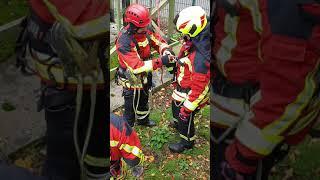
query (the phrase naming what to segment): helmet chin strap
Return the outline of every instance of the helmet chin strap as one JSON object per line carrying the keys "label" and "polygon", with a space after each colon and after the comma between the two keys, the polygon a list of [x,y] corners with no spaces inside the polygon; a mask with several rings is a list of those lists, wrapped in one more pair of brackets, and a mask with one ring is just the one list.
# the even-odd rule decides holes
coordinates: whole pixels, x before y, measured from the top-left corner
{"label": "helmet chin strap", "polygon": [[128,29],[130,33],[135,34],[137,33],[138,27],[136,27],[133,23],[129,23],[129,29]]}
{"label": "helmet chin strap", "polygon": [[191,38],[189,35],[185,34],[183,34],[181,38],[182,39],[186,42],[190,40]]}
{"label": "helmet chin strap", "polygon": [[133,23],[129,23],[129,29],[128,29],[130,33],[135,34],[146,34],[147,32],[147,30],[140,32],[137,31],[141,28],[135,26]]}

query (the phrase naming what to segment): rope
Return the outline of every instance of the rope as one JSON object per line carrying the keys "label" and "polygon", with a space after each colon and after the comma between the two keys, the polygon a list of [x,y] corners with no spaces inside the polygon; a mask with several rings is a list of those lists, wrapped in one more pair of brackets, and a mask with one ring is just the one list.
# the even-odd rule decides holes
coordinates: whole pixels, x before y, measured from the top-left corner
{"label": "rope", "polygon": [[263,165],[262,160],[259,160],[257,169],[257,173],[256,180],[261,180],[262,178]]}
{"label": "rope", "polygon": [[139,104],[140,96],[140,90],[138,94],[137,104],[135,104],[136,95],[137,91],[137,88],[134,88],[133,98],[133,102],[132,106],[133,104],[133,108],[135,115],[135,119],[137,119],[137,109]]}
{"label": "rope", "polygon": [[[89,144],[92,128],[93,123],[94,119],[95,110],[96,100],[97,79],[97,74],[95,73],[93,73],[92,77],[91,75],[92,81],[92,83],[90,89],[90,97],[91,101],[90,108],[89,120],[87,128],[86,133],[84,144],[81,157],[81,162],[84,163],[84,159],[87,152],[87,149]],[[82,164],[82,174],[84,178],[86,176],[86,172],[84,166],[84,164]]]}
{"label": "rope", "polygon": [[79,74],[77,78],[78,78],[77,90],[76,99],[76,108],[74,124],[73,130],[73,134],[74,144],[75,148],[79,163],[81,171],[83,168],[80,166],[82,165],[81,158],[81,154],[78,139],[78,126],[80,113],[82,100],[83,92],[83,78],[81,74]]}
{"label": "rope", "polygon": [[161,68],[160,79],[162,86],[164,84],[163,81],[163,76],[164,72],[162,66]]}
{"label": "rope", "polygon": [[178,107],[181,107],[184,101],[181,101],[178,105],[176,100],[173,100],[175,105]]}
{"label": "rope", "polygon": [[80,73],[78,76],[77,94],[76,97],[76,110],[74,123],[73,132],[74,143],[76,152],[78,159],[81,172],[81,179],[85,180],[86,178],[86,168],[84,164],[84,160],[87,150],[87,148],[89,144],[91,134],[92,126],[94,119],[94,113],[96,102],[96,98],[97,78],[97,74],[94,74],[91,76],[92,80],[90,95],[91,101],[90,109],[89,120],[86,132],[86,134],[82,151],[80,151],[80,148],[78,140],[78,129],[79,119],[81,108],[83,93],[83,77]]}
{"label": "rope", "polygon": [[191,122],[193,117],[193,113],[191,113],[189,119],[188,130],[187,135],[189,143],[190,141],[190,134]]}

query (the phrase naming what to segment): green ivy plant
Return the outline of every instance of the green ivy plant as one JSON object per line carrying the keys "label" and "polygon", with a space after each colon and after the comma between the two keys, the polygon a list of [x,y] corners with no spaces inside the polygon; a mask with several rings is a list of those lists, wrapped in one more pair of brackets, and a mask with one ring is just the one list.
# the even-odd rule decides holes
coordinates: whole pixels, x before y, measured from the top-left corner
{"label": "green ivy plant", "polygon": [[158,128],[153,130],[154,132],[151,139],[150,140],[150,146],[154,149],[158,149],[158,150],[162,148],[165,143],[167,143],[170,135],[170,133],[169,129],[165,126],[165,127]]}
{"label": "green ivy plant", "polygon": [[188,164],[185,160],[181,160],[180,162],[179,160],[179,164],[178,162],[180,170],[187,171],[189,169],[189,165]]}

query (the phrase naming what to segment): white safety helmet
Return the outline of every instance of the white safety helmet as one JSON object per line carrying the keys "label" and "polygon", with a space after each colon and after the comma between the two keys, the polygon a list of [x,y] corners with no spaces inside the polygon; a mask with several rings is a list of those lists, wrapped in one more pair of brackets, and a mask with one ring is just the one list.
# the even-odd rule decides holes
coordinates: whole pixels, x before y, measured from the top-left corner
{"label": "white safety helmet", "polygon": [[207,24],[207,18],[206,13],[203,8],[202,8],[199,6],[191,6],[184,9],[178,14],[176,16],[174,20],[174,23],[178,31],[185,35],[190,35],[188,36],[193,37],[197,36],[206,26]]}

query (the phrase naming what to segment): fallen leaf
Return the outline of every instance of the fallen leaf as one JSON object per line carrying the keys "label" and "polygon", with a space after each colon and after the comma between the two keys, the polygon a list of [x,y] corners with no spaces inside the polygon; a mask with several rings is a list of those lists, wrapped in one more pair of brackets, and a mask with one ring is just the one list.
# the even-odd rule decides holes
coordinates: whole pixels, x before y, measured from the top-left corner
{"label": "fallen leaf", "polygon": [[285,175],[283,179],[284,180],[288,180],[292,178],[293,176],[293,168],[289,168],[291,169],[285,171]]}
{"label": "fallen leaf", "polygon": [[316,171],[316,174],[319,178],[320,174],[320,169],[319,167]]}
{"label": "fallen leaf", "polygon": [[296,160],[296,154],[295,153],[291,153],[290,155],[289,153],[289,159],[293,164]]}
{"label": "fallen leaf", "polygon": [[168,156],[167,159],[173,159],[174,157],[172,154]]}
{"label": "fallen leaf", "polygon": [[153,162],[155,158],[153,157],[155,156],[149,156],[148,160],[151,164]]}
{"label": "fallen leaf", "polygon": [[23,159],[20,158],[14,161],[14,164],[19,167],[30,169],[32,168],[32,159],[29,157],[27,157]]}
{"label": "fallen leaf", "polygon": [[272,173],[276,173],[277,171],[276,167],[271,167],[273,168],[269,171]]}

